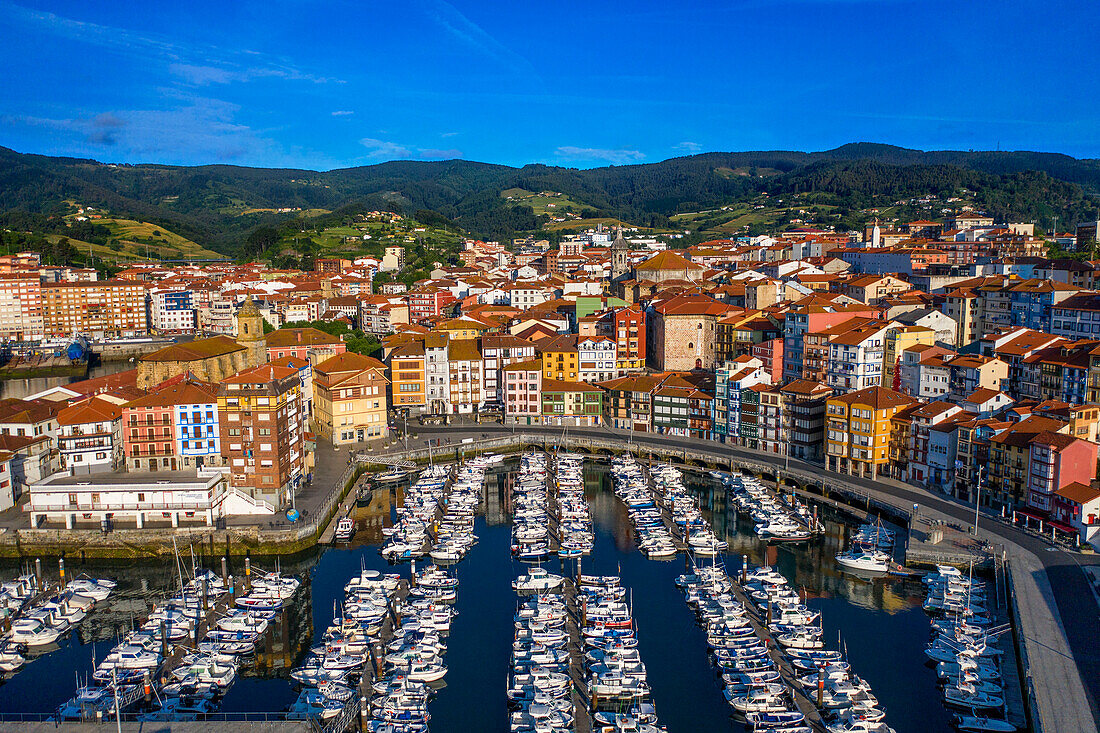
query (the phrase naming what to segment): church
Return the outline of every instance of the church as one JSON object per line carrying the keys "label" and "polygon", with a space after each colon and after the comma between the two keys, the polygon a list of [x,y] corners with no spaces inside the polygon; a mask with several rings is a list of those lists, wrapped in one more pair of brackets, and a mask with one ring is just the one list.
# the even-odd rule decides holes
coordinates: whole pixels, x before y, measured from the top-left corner
{"label": "church", "polygon": [[248,298],[236,315],[237,336],[235,340],[226,336],[219,336],[171,345],[139,358],[137,370],[137,388],[147,390],[173,377],[191,372],[197,379],[211,383],[218,383],[242,370],[262,365],[267,362],[267,346],[263,328],[263,317],[252,299]]}
{"label": "church", "polygon": [[622,230],[620,227],[611,248],[611,294],[623,299],[630,305],[651,298],[655,292],[670,286],[699,287],[705,271],[703,267],[670,250],[661,251],[631,269],[629,244],[622,238]]}

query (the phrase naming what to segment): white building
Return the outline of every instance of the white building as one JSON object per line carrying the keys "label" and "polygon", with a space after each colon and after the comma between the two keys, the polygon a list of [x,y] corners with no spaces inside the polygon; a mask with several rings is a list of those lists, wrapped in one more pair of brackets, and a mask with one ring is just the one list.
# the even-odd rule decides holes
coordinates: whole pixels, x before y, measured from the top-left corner
{"label": "white building", "polygon": [[192,293],[185,289],[153,289],[149,295],[149,319],[150,327],[159,333],[184,334],[194,333],[198,325],[197,314],[193,304]]}
{"label": "white building", "polygon": [[885,324],[880,326],[871,326],[855,329],[838,335],[829,341],[829,362],[826,377],[827,385],[841,392],[855,391],[874,386],[882,386],[883,362],[886,336],[897,325]]}
{"label": "white building", "polygon": [[225,515],[226,475],[216,469],[185,472],[159,471],[155,473],[102,473],[83,476],[71,476],[59,473],[29,487],[29,502],[27,506],[32,527],[42,527],[45,522],[63,524],[66,529],[74,529],[80,521],[99,525],[109,516],[113,523],[142,528],[149,522],[162,522],[173,527],[190,522],[212,525],[215,520]]}
{"label": "white building", "polygon": [[123,444],[121,422],[122,411],[120,406],[99,398],[94,397],[83,402],[69,406],[61,410],[57,417],[59,428],[57,441],[62,470],[74,475],[113,471],[118,469],[123,459]]}
{"label": "white building", "polygon": [[617,376],[616,368],[617,350],[617,342],[609,338],[586,337],[578,339],[577,343],[578,357],[578,381],[590,383],[612,379]]}

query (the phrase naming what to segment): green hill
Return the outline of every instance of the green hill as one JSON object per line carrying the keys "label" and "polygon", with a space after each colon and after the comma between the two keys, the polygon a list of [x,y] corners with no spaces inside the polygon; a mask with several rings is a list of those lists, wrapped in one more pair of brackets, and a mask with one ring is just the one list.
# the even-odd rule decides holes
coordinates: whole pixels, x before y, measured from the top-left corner
{"label": "green hill", "polygon": [[[319,216],[339,218],[374,209],[429,214],[477,237],[499,239],[549,226],[559,211],[572,204],[578,217],[624,220],[646,228],[666,228],[674,215],[748,202],[761,195],[814,194],[818,205],[838,208],[840,221],[850,212],[893,205],[894,200],[927,193],[963,192],[976,205],[999,217],[1032,220],[1048,228],[1056,216],[1062,224],[1096,214],[1100,180],[1100,161],[1039,152],[920,151],[869,143],[856,143],[821,152],[775,151],[708,153],[653,163],[582,170],[537,164],[515,167],[457,160],[435,162],[399,161],[326,172],[222,166],[107,165],[92,160],[23,154],[0,147],[0,212],[30,212],[59,217],[71,201],[107,209],[112,217],[140,222],[171,232],[198,248],[237,254],[253,229]],[[750,212],[741,212],[742,223],[770,221]]]}

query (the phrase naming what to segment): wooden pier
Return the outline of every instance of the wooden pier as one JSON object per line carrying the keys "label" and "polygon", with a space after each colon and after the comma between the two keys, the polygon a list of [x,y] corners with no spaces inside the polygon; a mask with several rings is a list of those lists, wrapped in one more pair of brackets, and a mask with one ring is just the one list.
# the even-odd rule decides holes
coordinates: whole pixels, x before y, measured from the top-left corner
{"label": "wooden pier", "polygon": [[755,603],[741,586],[739,577],[731,577],[731,591],[735,598],[743,604],[747,611],[746,615],[757,637],[763,641],[780,674],[783,683],[790,689],[793,701],[798,710],[804,714],[808,725],[820,733],[825,733],[826,727],[818,708],[798,679],[798,673],[789,661],[767,627],[767,611],[758,611]]}
{"label": "wooden pier", "polygon": [[577,591],[574,579],[566,579],[563,588],[567,608],[566,624],[569,637],[568,647],[569,655],[569,674],[572,680],[572,697],[575,719],[574,727],[575,733],[590,733],[592,726],[591,711],[595,710],[595,701],[589,697],[585,664],[585,646],[581,631],[581,613],[577,600]]}

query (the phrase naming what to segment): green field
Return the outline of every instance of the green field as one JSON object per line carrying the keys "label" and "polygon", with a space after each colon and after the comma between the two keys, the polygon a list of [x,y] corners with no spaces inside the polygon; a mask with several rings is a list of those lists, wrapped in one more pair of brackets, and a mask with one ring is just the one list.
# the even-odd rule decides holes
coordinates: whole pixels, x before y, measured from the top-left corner
{"label": "green field", "polygon": [[552,216],[561,216],[566,208],[571,208],[576,214],[588,206],[567,196],[554,194],[547,192],[536,193],[520,188],[512,188],[501,191],[501,197],[506,199],[511,205],[525,205],[531,207],[535,215],[546,214]]}
{"label": "green field", "polygon": [[103,257],[117,257],[133,259],[223,259],[223,255],[204,248],[194,242],[183,237],[160,226],[127,219],[103,219],[95,222],[108,228],[120,249],[116,251],[108,246]]}

